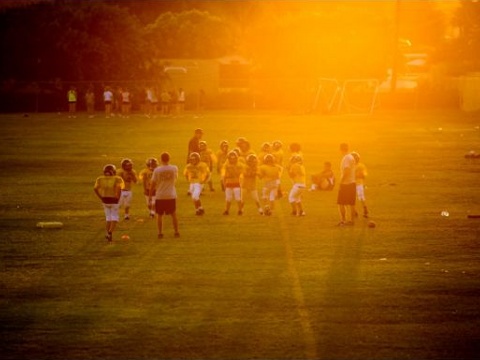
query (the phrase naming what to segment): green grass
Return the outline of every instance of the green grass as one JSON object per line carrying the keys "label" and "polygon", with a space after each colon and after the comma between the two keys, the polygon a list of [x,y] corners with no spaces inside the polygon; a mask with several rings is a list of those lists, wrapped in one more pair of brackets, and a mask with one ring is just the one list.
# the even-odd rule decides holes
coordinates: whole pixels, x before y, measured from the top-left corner
{"label": "green grass", "polygon": [[[0,115],[0,156],[2,200],[0,205],[1,253],[0,333],[2,359],[307,359],[475,359],[480,355],[480,254],[480,220],[466,218],[468,214],[480,214],[480,160],[463,159],[468,150],[480,151],[480,122],[476,117],[454,112],[413,112],[381,113],[368,117],[291,115],[256,112],[215,112],[196,119],[192,114],[181,118],[88,119],[85,115],[72,119],[54,114]],[[288,200],[281,198],[272,217],[260,217],[248,198],[244,216],[222,216],[224,200],[215,177],[217,192],[206,192],[202,198],[207,215],[196,218],[183,178],[178,181],[178,208],[181,238],[174,240],[169,217],[166,221],[165,240],[156,240],[156,223],[148,218],[140,186],[135,187],[131,222],[121,221],[112,245],[105,244],[103,211],[91,188],[105,163],[119,163],[123,157],[131,157],[139,171],[147,158],[169,150],[173,162],[183,169],[188,141],[196,127],[204,128],[206,142],[216,151],[220,140],[246,136],[257,151],[264,141],[281,140],[286,146],[294,140],[302,144],[307,172],[319,171],[324,161],[331,160],[338,175],[339,143],[347,141],[359,153],[369,169],[367,196],[376,229],[370,229],[362,218],[351,228],[337,228],[336,191],[304,194],[306,218],[291,218]],[[37,221],[63,221],[63,230],[36,229]],[[439,216],[442,209],[451,212],[449,217]],[[130,240],[120,240],[121,234],[129,234]],[[286,176],[283,182],[285,191],[289,188]]]}

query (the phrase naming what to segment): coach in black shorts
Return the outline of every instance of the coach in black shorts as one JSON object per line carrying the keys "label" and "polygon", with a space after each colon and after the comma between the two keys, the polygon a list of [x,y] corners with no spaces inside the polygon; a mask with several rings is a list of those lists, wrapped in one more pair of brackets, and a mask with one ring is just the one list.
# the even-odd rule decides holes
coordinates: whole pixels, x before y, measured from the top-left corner
{"label": "coach in black shorts", "polygon": [[174,229],[174,234],[175,238],[180,236],[178,229],[178,221],[176,213],[176,201],[177,195],[175,185],[178,175],[178,167],[174,165],[169,165],[170,157],[169,153],[161,153],[161,165],[156,168],[155,169],[152,175],[149,198],[149,203],[151,203],[151,199],[155,196],[155,208],[157,215],[158,237],[159,239],[163,238],[163,215],[171,215]]}
{"label": "coach in black shorts", "polygon": [[356,196],[355,169],[355,159],[349,152],[348,144],[342,143],[340,146],[340,150],[343,156],[340,164],[341,174],[339,184],[339,190],[337,200],[339,210],[340,218],[339,226],[353,225],[353,219]]}

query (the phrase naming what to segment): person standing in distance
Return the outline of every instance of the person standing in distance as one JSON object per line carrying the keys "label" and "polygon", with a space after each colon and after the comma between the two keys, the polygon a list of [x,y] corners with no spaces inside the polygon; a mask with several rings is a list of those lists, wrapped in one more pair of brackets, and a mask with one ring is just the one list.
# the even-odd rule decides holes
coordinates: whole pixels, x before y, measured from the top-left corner
{"label": "person standing in distance", "polygon": [[161,154],[161,163],[153,172],[150,189],[149,200],[150,203],[154,195],[155,197],[155,209],[157,216],[158,238],[163,239],[163,215],[171,215],[174,231],[174,236],[179,238],[178,221],[176,211],[176,202],[177,194],[175,184],[178,178],[178,167],[174,165],[169,165],[170,157],[169,153],[165,152]]}
{"label": "person standing in distance", "polygon": [[339,207],[340,221],[337,226],[353,225],[353,218],[355,210],[356,190],[355,167],[355,159],[349,152],[349,145],[343,142],[340,146],[340,151],[343,155],[340,166],[341,175],[339,183],[340,185],[337,199],[338,209]]}
{"label": "person standing in distance", "polygon": [[189,158],[191,153],[196,152],[196,153],[200,153],[200,146],[199,144],[204,132],[201,128],[197,128],[194,132],[194,136],[189,140],[188,146],[187,159],[187,163],[189,162]]}

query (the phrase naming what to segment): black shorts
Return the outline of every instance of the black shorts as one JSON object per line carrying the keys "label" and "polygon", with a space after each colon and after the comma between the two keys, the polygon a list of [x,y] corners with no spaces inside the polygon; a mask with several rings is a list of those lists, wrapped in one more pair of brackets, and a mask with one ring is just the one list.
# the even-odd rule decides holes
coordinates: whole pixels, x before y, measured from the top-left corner
{"label": "black shorts", "polygon": [[105,204],[118,204],[119,202],[119,198],[111,197],[102,197],[102,202]]}
{"label": "black shorts", "polygon": [[163,215],[165,214],[170,215],[175,213],[176,211],[176,199],[161,199],[155,201],[155,209],[157,214],[159,215]]}
{"label": "black shorts", "polygon": [[340,205],[355,205],[356,195],[356,183],[351,183],[349,184],[340,184],[340,186],[337,199],[337,204]]}

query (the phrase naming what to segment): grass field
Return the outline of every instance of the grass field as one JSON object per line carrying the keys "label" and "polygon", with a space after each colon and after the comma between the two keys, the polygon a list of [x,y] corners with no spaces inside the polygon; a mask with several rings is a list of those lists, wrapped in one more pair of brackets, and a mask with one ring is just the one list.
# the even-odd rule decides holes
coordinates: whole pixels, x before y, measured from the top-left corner
{"label": "grass field", "polygon": [[[2,201],[0,207],[1,242],[0,345],[1,359],[456,359],[478,359],[480,355],[480,219],[468,219],[467,215],[480,214],[480,160],[467,160],[463,156],[472,149],[480,152],[480,118],[452,112],[413,112],[379,113],[369,117],[291,115],[256,112],[217,112],[195,117],[149,119],[139,116],[128,119],[79,116],[76,120],[54,114],[0,115],[2,145],[0,152]],[[103,209],[91,189],[104,164],[112,162],[118,165],[123,156],[132,158],[138,171],[143,168],[145,159],[169,150],[174,164],[184,167],[187,143],[197,126],[205,130],[204,140],[216,151],[220,140],[246,136],[257,151],[263,142],[280,139],[286,146],[294,140],[302,144],[307,172],[318,171],[325,160],[331,160],[338,176],[339,144],[346,141],[358,152],[369,169],[367,196],[376,229],[368,228],[362,218],[353,227],[337,228],[336,192],[306,192],[304,200],[307,217],[292,217],[286,197],[280,200],[272,217],[260,217],[247,199],[244,216],[222,216],[224,200],[215,177],[217,192],[205,192],[202,200],[207,214],[196,218],[184,178],[178,181],[178,209],[181,237],[175,240],[169,217],[166,221],[165,239],[157,240],[155,222],[149,219],[140,186],[135,187],[131,221],[120,221],[112,246],[105,242]],[[62,221],[64,229],[37,229],[37,221]],[[130,236],[128,242],[119,238],[123,233]],[[290,189],[285,176],[282,187]]]}

